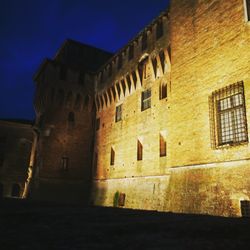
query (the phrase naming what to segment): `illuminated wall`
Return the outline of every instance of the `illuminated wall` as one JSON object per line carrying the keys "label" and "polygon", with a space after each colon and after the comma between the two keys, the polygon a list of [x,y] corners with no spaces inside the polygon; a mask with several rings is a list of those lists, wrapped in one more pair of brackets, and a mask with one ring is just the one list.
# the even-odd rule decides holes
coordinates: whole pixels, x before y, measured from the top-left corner
{"label": "illuminated wall", "polygon": [[[160,204],[156,209],[168,211],[192,213],[205,213],[217,215],[232,216],[241,215],[240,206],[240,200],[250,200],[249,172],[250,165],[248,136],[250,116],[249,112],[250,102],[250,49],[250,22],[246,22],[243,1],[199,1],[177,0],[171,2],[170,11],[164,18],[164,36],[158,41],[154,40],[154,24],[148,27],[132,42],[135,47],[136,55],[132,61],[126,61],[129,44],[114,57],[114,61],[119,58],[119,53],[124,56],[123,66],[112,77],[102,80],[105,69],[101,70],[98,80],[98,91],[96,96],[97,116],[100,120],[100,128],[96,133],[95,160],[94,171],[96,172],[95,189],[93,196],[94,204],[109,206],[113,206],[113,200],[117,191],[126,194],[125,207],[145,209],[155,209],[155,203]],[[246,116],[241,118],[245,125],[246,138],[235,143],[239,132],[233,132],[231,143],[226,137],[221,139],[219,133],[227,133],[218,126],[219,122],[216,111],[216,102],[211,104],[212,93],[215,97],[219,91],[227,94],[229,99],[238,91],[236,87],[228,92],[225,87],[241,85],[243,81]],[[154,64],[150,63],[151,70],[150,77],[129,92],[125,75],[135,70],[147,53],[151,59],[162,50],[166,53],[166,72],[159,72],[158,77],[154,78]],[[141,112],[142,92],[151,87],[151,108]],[[159,157],[159,137],[162,133],[167,145],[166,157]],[[166,99],[159,100],[159,85],[162,81],[167,83],[168,93]],[[137,143],[138,139],[143,147],[143,157],[142,161],[137,161]],[[148,49],[143,52],[139,51],[145,32],[148,36]],[[116,107],[122,103],[122,121],[115,122]],[[111,164],[111,147],[115,154],[114,164]],[[223,124],[219,126],[228,126],[232,121],[232,117]],[[170,56],[169,46],[171,46],[171,67],[168,60]],[[123,91],[123,79],[127,90]],[[149,205],[140,205],[147,200]],[[219,144],[219,140],[224,140],[224,144]],[[160,186],[157,192],[151,191]],[[119,87],[122,93],[119,98]],[[115,90],[115,99],[112,85]],[[161,66],[159,59],[157,65]]]}

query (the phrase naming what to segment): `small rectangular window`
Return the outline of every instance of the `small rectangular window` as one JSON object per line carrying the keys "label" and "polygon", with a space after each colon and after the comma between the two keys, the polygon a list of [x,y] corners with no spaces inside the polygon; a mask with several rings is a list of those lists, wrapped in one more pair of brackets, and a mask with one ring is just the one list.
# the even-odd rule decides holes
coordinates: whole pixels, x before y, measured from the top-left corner
{"label": "small rectangular window", "polygon": [[148,90],[143,91],[141,97],[141,111],[143,111],[149,108],[151,108],[151,89],[146,89]]}
{"label": "small rectangular window", "polygon": [[100,118],[97,118],[96,121],[96,130],[97,132],[100,128]]}
{"label": "small rectangular window", "polygon": [[167,84],[164,82],[160,84],[159,95],[159,99],[161,100],[166,98],[167,96]]}
{"label": "small rectangular window", "polygon": [[69,158],[67,157],[62,157],[61,165],[61,169],[64,171],[68,171],[69,165]]}
{"label": "small rectangular window", "polygon": [[160,157],[165,157],[166,155],[166,141],[162,134],[160,134],[159,149],[160,147]]}
{"label": "small rectangular window", "polygon": [[117,122],[122,120],[122,104],[116,107],[116,112],[115,121]]}
{"label": "small rectangular window", "polygon": [[245,0],[245,6],[246,20],[247,22],[250,21],[250,0]]}
{"label": "small rectangular window", "polygon": [[128,60],[132,60],[134,56],[134,45],[133,44],[129,46]]}
{"label": "small rectangular window", "polygon": [[110,160],[110,164],[112,167],[115,163],[115,152],[112,146],[111,148]]}
{"label": "small rectangular window", "polygon": [[143,146],[141,142],[139,141],[141,140],[137,140],[137,161],[141,161],[143,158]]}
{"label": "small rectangular window", "polygon": [[125,206],[125,200],[126,196],[125,193],[121,193],[119,194],[118,205],[121,206]]}
{"label": "small rectangular window", "polygon": [[241,211],[242,217],[250,217],[250,201],[246,200],[242,200],[241,203]]}

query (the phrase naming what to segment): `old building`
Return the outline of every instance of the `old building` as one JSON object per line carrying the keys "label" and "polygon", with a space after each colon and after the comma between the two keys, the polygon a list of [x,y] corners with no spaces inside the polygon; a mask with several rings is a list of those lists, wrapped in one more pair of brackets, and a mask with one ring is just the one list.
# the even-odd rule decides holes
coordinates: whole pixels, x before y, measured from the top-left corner
{"label": "old building", "polygon": [[[78,68],[79,58],[86,62],[85,55],[72,50],[67,53],[67,58],[62,51],[66,45],[62,47],[55,59],[46,63],[36,76],[37,86],[37,96],[36,100],[37,120],[41,130],[37,149],[37,164],[34,169],[35,185],[40,187],[44,199],[55,198],[49,188],[42,187],[45,182],[55,189],[61,185],[65,188],[62,197],[70,190],[68,196],[75,195],[68,187],[70,181],[75,185],[76,181],[87,183],[92,179],[91,202],[96,205],[122,207],[191,213],[202,213],[227,216],[237,216],[250,214],[250,157],[249,137],[250,103],[250,0],[224,0],[204,1],[172,0],[169,9],[162,13],[124,47],[113,56],[109,54],[98,63],[91,62],[95,67],[87,70],[84,75],[84,85],[78,84],[79,72],[73,73],[73,68]],[[81,97],[81,109],[73,109],[71,100],[77,101],[77,92]],[[71,72],[66,81],[65,74],[67,70]],[[87,190],[84,186],[78,187],[78,191]],[[71,63],[75,59],[77,62],[71,70]],[[75,98],[69,98],[71,92]],[[101,58],[95,54],[96,60]],[[104,52],[98,51],[102,56]]]}
{"label": "old building", "polygon": [[31,150],[33,139],[33,135],[32,122],[19,120],[0,120],[0,197],[17,197],[21,198],[24,189],[28,171]]}

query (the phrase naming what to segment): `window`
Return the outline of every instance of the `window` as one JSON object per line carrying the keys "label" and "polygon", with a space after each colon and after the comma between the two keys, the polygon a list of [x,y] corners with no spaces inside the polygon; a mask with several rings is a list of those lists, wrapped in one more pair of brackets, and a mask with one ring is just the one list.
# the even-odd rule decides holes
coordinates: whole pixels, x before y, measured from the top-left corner
{"label": "window", "polygon": [[244,91],[244,87],[243,82],[239,82],[214,92],[210,98],[210,116],[212,120],[211,124],[212,124],[211,130],[212,140],[212,146],[217,147],[227,145],[236,145],[248,141],[247,123],[246,116],[245,102]]}
{"label": "window", "polygon": [[167,96],[167,84],[164,82],[160,84],[159,91],[159,99],[161,100],[166,98]]}
{"label": "window", "polygon": [[250,0],[245,0],[245,11],[246,15],[245,13],[246,16],[246,20],[247,22],[250,21]]}
{"label": "window", "polygon": [[241,211],[242,217],[250,217],[250,201],[246,200],[243,200],[240,202],[241,206]]}
{"label": "window", "polygon": [[156,38],[157,40],[163,36],[163,23],[161,19],[160,21],[158,21],[156,28]]}
{"label": "window", "polygon": [[160,136],[159,143],[160,153],[160,157],[165,157],[166,155],[166,141],[163,135],[161,133]]}
{"label": "window", "polygon": [[69,165],[69,158],[67,157],[62,157],[61,162],[61,169],[64,171],[68,171]]}
{"label": "window", "polygon": [[141,101],[141,111],[143,111],[149,108],[151,108],[151,89],[148,89],[142,92]]}
{"label": "window", "polygon": [[116,107],[116,112],[115,121],[117,122],[122,120],[122,104]]}
{"label": "window", "polygon": [[125,202],[126,194],[124,193],[119,193],[118,206],[125,206]]}
{"label": "window", "polygon": [[162,72],[165,73],[165,55],[164,51],[160,51],[159,55],[162,69]]}
{"label": "window", "polygon": [[143,52],[145,50],[147,49],[147,33],[145,32],[142,37],[142,41],[141,46],[143,47],[141,47]]}
{"label": "window", "polygon": [[100,128],[100,118],[97,118],[96,121],[96,130],[97,132]]}
{"label": "window", "polygon": [[141,161],[143,158],[143,146],[141,142],[139,141],[141,140],[137,140],[137,161]]}
{"label": "window", "polygon": [[129,46],[128,61],[129,59],[129,61],[133,59],[134,55],[134,45],[133,44]]}
{"label": "window", "polygon": [[111,148],[110,160],[110,164],[112,167],[115,163],[115,152],[112,146]]}

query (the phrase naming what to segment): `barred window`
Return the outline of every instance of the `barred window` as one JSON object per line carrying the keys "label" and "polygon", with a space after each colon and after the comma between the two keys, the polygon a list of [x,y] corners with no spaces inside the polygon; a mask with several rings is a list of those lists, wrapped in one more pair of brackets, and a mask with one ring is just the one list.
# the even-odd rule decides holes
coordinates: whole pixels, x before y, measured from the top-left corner
{"label": "barred window", "polygon": [[116,107],[116,112],[115,121],[117,122],[122,120],[122,104]]}
{"label": "barred window", "polygon": [[149,108],[151,108],[151,89],[148,89],[142,92],[141,101],[141,111],[143,111]]}
{"label": "barred window", "polygon": [[244,87],[243,82],[239,82],[214,92],[210,98],[210,115],[213,120],[212,123],[211,133],[212,137],[212,146],[217,147],[227,145],[236,145],[248,141],[247,122],[246,117],[246,113],[244,91]]}

